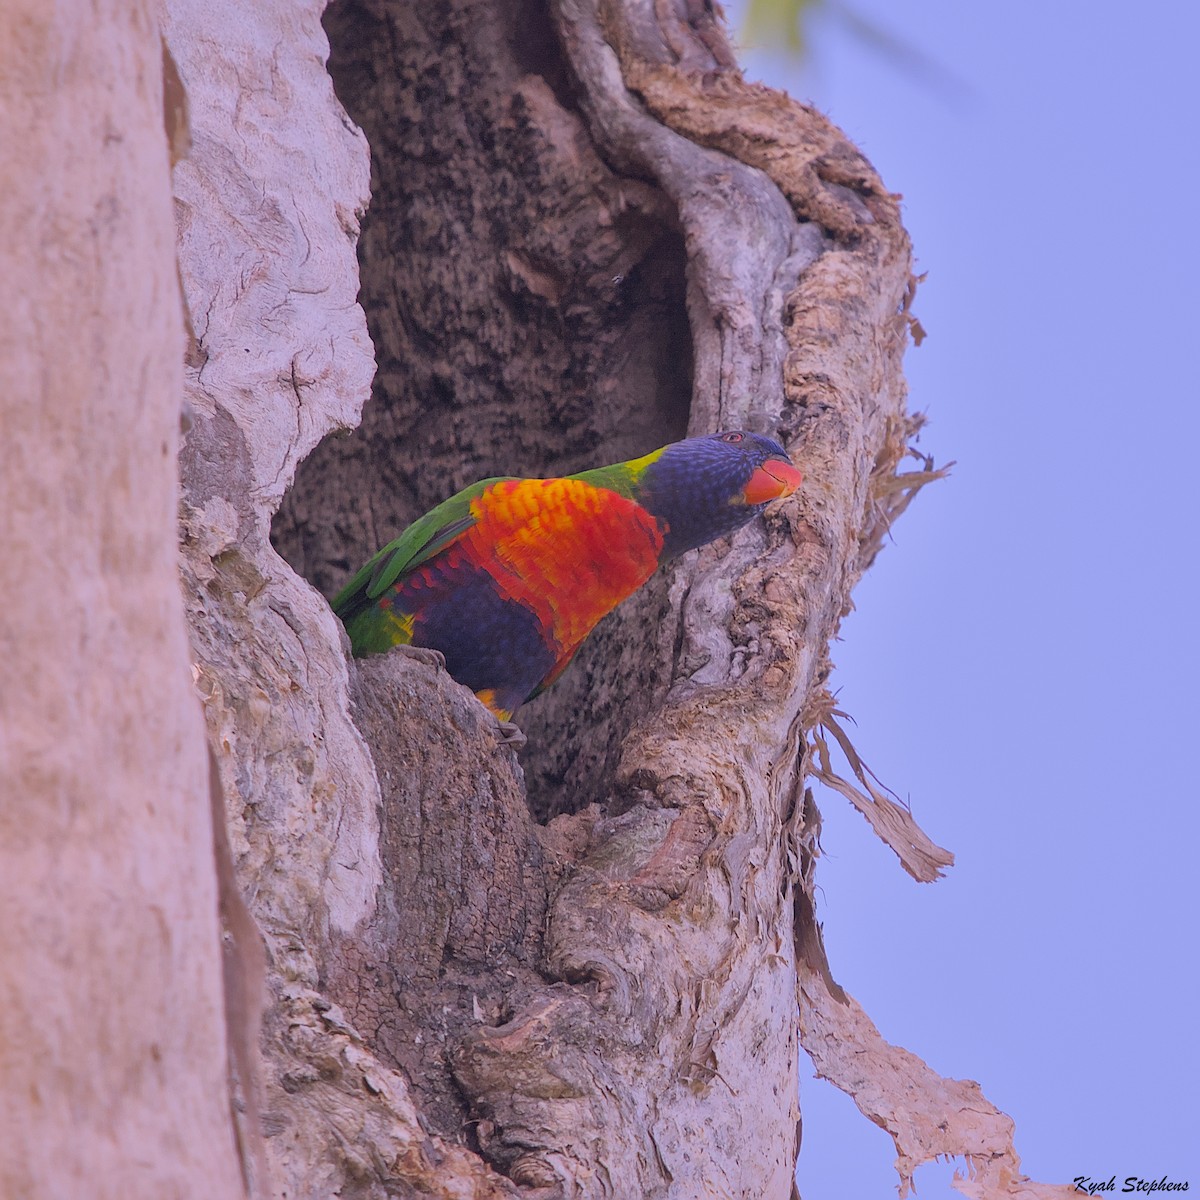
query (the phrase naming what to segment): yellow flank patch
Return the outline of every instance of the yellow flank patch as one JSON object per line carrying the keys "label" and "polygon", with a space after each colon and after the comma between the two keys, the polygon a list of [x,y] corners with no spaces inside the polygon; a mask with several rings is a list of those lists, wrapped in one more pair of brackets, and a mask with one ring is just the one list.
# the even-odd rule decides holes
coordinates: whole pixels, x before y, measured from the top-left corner
{"label": "yellow flank patch", "polygon": [[412,615],[396,611],[390,607],[383,610],[394,644],[401,645],[411,644],[412,640],[414,620]]}
{"label": "yellow flank patch", "polygon": [[497,703],[495,690],[488,688],[476,692],[477,698],[501,721],[510,721],[513,711],[500,708]]}
{"label": "yellow flank patch", "polygon": [[477,522],[465,535],[473,560],[487,564],[503,594],[534,611],[560,654],[572,654],[598,621],[645,582],[657,567],[663,537],[653,517],[638,504],[604,488],[571,478],[503,481],[471,503]]}

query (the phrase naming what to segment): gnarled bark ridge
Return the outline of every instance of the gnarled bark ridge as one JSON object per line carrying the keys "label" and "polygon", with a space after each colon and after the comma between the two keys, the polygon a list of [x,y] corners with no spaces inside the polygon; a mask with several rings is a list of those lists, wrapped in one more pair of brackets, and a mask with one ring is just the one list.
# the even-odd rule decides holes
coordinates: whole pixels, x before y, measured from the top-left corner
{"label": "gnarled bark ridge", "polygon": [[[888,520],[923,479],[896,477],[911,432],[901,368],[911,293],[909,246],[894,202],[863,157],[818,113],[742,80],[713,14],[638,0],[343,1],[328,14],[333,82],[364,138],[333,97],[316,6],[261,9],[213,29],[214,5],[171,0],[170,41],[192,104],[196,148],[177,174],[182,270],[195,330],[188,383],[196,419],[184,454],[183,544],[197,678],[221,761],[237,867],[271,954],[263,1126],[279,1184],[288,1196],[788,1196],[795,1160],[797,1039],[853,1037],[857,1011],[828,980],[833,1008],[813,989],[828,979],[810,907],[814,812],[803,794],[813,725],[837,726],[823,692],[827,645]],[[780,436],[807,477],[802,491],[730,540],[689,555],[601,628],[568,676],[521,716],[531,743],[518,759],[475,699],[434,667],[400,654],[353,665],[329,607],[293,567],[328,593],[358,561],[434,501],[486,473],[555,473],[628,457],[685,433],[740,425]],[[878,793],[860,799],[914,875],[930,879],[950,860]],[[987,1154],[966,1127],[956,1143],[901,1143],[903,1175],[931,1153]],[[871,1110],[905,1139],[904,1095],[885,1080]],[[355,303],[354,245],[367,197],[367,141],[374,152],[374,202],[361,231],[362,310]]]}

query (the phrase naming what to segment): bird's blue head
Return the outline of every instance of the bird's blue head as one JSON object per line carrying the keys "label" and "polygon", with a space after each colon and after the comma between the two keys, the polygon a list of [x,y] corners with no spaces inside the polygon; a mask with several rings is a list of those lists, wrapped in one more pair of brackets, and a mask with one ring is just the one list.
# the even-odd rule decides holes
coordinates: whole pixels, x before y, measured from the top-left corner
{"label": "bird's blue head", "polygon": [[671,558],[731,532],[748,522],[770,501],[792,495],[803,479],[780,444],[769,438],[747,431],[728,431],[688,439],[667,446],[644,459],[635,487],[637,500],[658,519],[664,530],[663,559]]}

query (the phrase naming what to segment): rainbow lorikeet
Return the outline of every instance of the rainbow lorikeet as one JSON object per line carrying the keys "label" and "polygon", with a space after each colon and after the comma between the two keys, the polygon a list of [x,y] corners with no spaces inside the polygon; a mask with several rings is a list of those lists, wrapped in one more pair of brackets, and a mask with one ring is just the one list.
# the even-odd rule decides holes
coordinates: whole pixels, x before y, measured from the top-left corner
{"label": "rainbow lorikeet", "polygon": [[552,479],[492,478],[473,484],[424,515],[366,563],[332,602],[348,630],[355,657],[381,653],[401,644],[439,651],[451,676],[468,687],[503,722],[522,704],[556,681],[598,621],[647,581],[661,563],[745,525],[773,499],[789,496],[802,480],[779,443],[751,432],[732,431],[679,441],[631,461]]}

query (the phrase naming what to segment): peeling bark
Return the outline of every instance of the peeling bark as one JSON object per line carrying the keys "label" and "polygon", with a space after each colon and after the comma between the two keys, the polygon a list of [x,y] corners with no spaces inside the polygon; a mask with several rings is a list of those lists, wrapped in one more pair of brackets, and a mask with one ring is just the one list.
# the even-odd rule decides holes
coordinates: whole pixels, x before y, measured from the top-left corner
{"label": "peeling bark", "polygon": [[944,1158],[963,1158],[967,1170],[954,1172],[954,1187],[973,1200],[1064,1200],[1077,1193],[1072,1185],[1042,1185],[1023,1175],[1013,1143],[1014,1123],[987,1100],[975,1080],[948,1080],[936,1074],[915,1054],[886,1042],[858,1003],[833,982],[812,904],[820,819],[810,792],[796,817],[792,837],[800,858],[803,885],[797,892],[797,956],[801,1043],[812,1059],[818,1074],[849,1094],[865,1117],[891,1134],[896,1146],[901,1200],[911,1193],[917,1167]]}
{"label": "peeling bark", "polygon": [[[182,456],[184,577],[197,679],[220,766],[238,875],[267,945],[270,994],[263,1033],[263,1121],[277,1194],[289,1196],[783,1197],[791,1193],[797,1121],[797,1034],[824,1071],[897,1136],[903,1180],[931,1154],[968,1155],[974,1196],[1030,1196],[1001,1115],[948,1121],[943,1137],[912,1132],[979,1096],[884,1043],[828,974],[812,909],[816,817],[803,785],[837,719],[826,699],[827,646],[886,527],[933,470],[896,473],[917,423],[906,413],[901,358],[912,319],[909,245],[894,202],[863,157],[818,113],[741,80],[719,24],[706,9],[628,0],[440,0],[429,4],[344,0],[329,12],[333,79],[361,134],[333,97],[317,3],[281,9],[171,0],[168,37],[193,114],[194,149],[176,171],[181,267],[195,333],[186,384],[195,419]],[[355,665],[331,611],[296,569],[328,594],[360,559],[453,489],[488,473],[555,473],[628,457],[683,434],[737,425],[776,433],[806,473],[804,489],[731,539],[688,556],[600,628],[568,676],[520,715],[531,743],[517,758],[474,698],[437,669],[402,653]],[[916,877],[932,879],[950,860],[854,766],[866,794],[844,787]],[[363,310],[355,302],[355,241],[367,198],[367,140],[373,149],[373,203],[360,242]],[[878,1067],[864,1084],[845,1071],[838,1040],[867,1049]]]}

